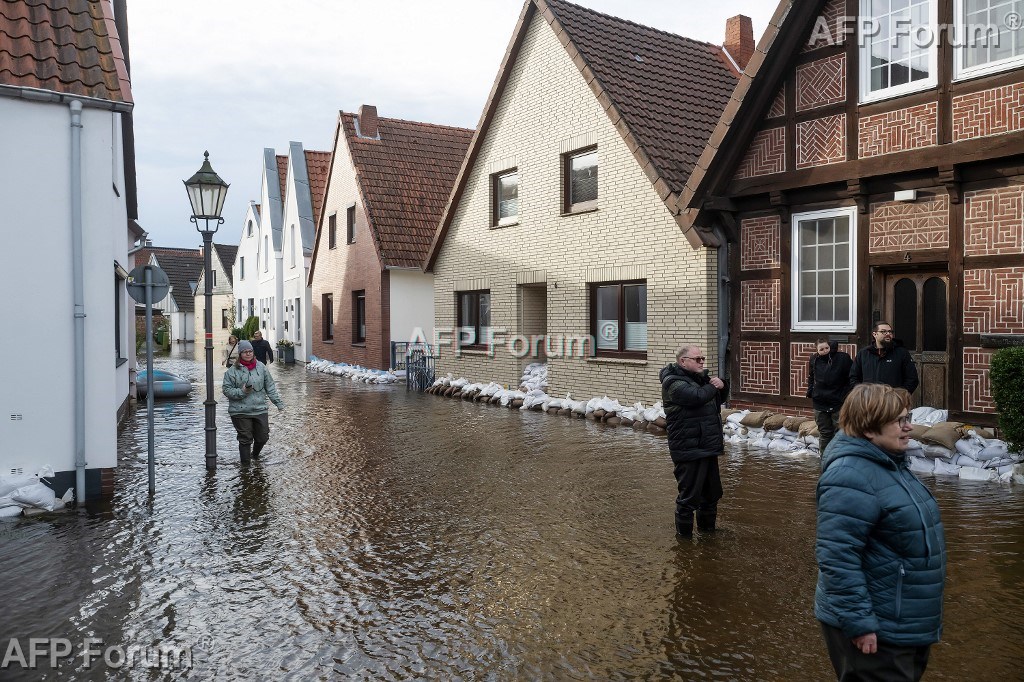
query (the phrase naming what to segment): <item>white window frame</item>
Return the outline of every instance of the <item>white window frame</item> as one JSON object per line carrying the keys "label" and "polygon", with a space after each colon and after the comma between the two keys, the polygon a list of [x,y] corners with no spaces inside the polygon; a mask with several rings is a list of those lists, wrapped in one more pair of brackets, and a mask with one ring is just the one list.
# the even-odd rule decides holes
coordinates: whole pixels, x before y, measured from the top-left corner
{"label": "white window frame", "polygon": [[[493,206],[492,210],[494,214],[492,221],[493,225],[501,227],[518,224],[520,221],[520,210],[519,193],[520,185],[518,168],[513,168],[492,175],[492,192],[494,193]],[[501,200],[501,180],[515,175],[516,181],[516,214],[502,218],[499,217],[500,212],[499,208]]]}
{"label": "white window frame", "polygon": [[[791,331],[856,333],[857,293],[856,283],[857,275],[857,261],[858,215],[856,206],[791,214],[791,225],[791,327]],[[850,228],[848,249],[850,306],[848,320],[824,322],[800,320],[800,279],[801,275],[800,264],[800,222],[847,216]]]}
{"label": "white window frame", "polygon": [[296,245],[295,226],[293,223],[290,227],[291,255],[290,262],[290,267],[295,269],[296,265]]}
{"label": "white window frame", "polygon": [[954,0],[954,22],[959,39],[962,43],[954,48],[954,62],[953,77],[954,81],[967,80],[1024,66],[1024,54],[999,60],[981,65],[970,67],[963,66],[963,61],[967,48],[962,42],[973,37],[967,34],[968,25],[965,19],[965,0]]}
{"label": "white window frame", "polygon": [[[862,19],[858,22],[859,56],[860,103],[867,103],[885,100],[937,87],[938,81],[938,5],[941,0],[929,0],[929,25],[932,39],[928,51],[929,75],[927,79],[889,87],[874,92],[870,91],[871,75],[871,36],[867,35],[866,29],[871,25],[871,0],[860,0],[860,15]],[[912,29],[909,34],[900,39],[915,41],[915,33]]]}

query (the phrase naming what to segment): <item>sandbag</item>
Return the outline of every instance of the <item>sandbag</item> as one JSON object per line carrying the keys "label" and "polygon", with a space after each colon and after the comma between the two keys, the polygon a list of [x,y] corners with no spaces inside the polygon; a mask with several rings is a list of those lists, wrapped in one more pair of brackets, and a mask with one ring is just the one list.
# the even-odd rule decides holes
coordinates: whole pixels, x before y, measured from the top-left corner
{"label": "sandbag", "polygon": [[924,442],[923,447],[925,457],[949,459],[959,454],[953,450],[940,445]]}
{"label": "sandbag", "polygon": [[908,468],[912,471],[920,473],[933,473],[935,466],[933,460],[924,458],[910,456],[908,459]]}
{"label": "sandbag", "polygon": [[772,415],[773,413],[769,411],[762,411],[758,412],[751,412],[746,415],[740,420],[740,424],[749,427],[756,427],[761,428],[766,418]]}
{"label": "sandbag", "polygon": [[984,448],[981,444],[973,440],[965,439],[960,439],[955,442],[955,448],[959,453],[978,459],[977,454],[981,452]]}
{"label": "sandbag", "polygon": [[910,433],[910,437],[915,440],[922,441],[922,438],[927,432],[931,427],[927,425],[919,424],[913,424],[912,429]]}
{"label": "sandbag", "polygon": [[983,463],[967,455],[961,454],[957,454],[951,461],[952,463],[962,467],[966,467],[983,468]]}
{"label": "sandbag", "polygon": [[934,459],[934,469],[933,473],[936,475],[959,476],[960,467],[949,463],[941,459]]}
{"label": "sandbag", "polygon": [[921,438],[922,442],[940,445],[950,450],[955,450],[957,442],[961,436],[959,429],[959,424],[952,422],[945,422],[945,423],[937,425],[928,430]]}
{"label": "sandbag", "polygon": [[798,437],[805,437],[812,434],[810,433],[813,431],[817,432],[817,425],[815,421],[811,420],[806,421],[802,422],[798,430]]}
{"label": "sandbag", "polygon": [[772,431],[782,428],[787,418],[785,415],[777,414],[779,415],[772,415],[764,420],[763,427],[765,430]]}
{"label": "sandbag", "polygon": [[994,458],[1001,457],[1005,457],[1009,455],[1007,445],[1003,442],[997,442],[991,444],[984,448],[978,453],[974,457],[980,461],[987,461]]}
{"label": "sandbag", "polygon": [[743,418],[750,413],[748,410],[741,410],[728,415],[726,419],[729,423],[740,424]]}
{"label": "sandbag", "polygon": [[22,507],[15,505],[0,507],[0,518],[6,518],[20,516],[22,513]]}
{"label": "sandbag", "polygon": [[995,434],[989,429],[981,427],[973,427],[972,431],[973,430],[978,437],[988,440],[991,440],[995,438]]}
{"label": "sandbag", "polygon": [[959,473],[960,478],[964,480],[987,481],[994,480],[998,475],[994,470],[965,466],[961,466]]}
{"label": "sandbag", "polygon": [[791,416],[785,418],[782,427],[795,433],[799,432],[800,425],[807,419],[804,417],[799,417]]}
{"label": "sandbag", "polygon": [[48,510],[53,511],[56,498],[53,490],[41,482],[40,482],[20,488],[12,493],[10,497],[13,502],[24,507],[35,507]]}
{"label": "sandbag", "polygon": [[721,420],[724,425],[727,421],[729,416],[740,412],[740,410],[733,409],[727,408],[722,408],[720,413],[721,415]]}

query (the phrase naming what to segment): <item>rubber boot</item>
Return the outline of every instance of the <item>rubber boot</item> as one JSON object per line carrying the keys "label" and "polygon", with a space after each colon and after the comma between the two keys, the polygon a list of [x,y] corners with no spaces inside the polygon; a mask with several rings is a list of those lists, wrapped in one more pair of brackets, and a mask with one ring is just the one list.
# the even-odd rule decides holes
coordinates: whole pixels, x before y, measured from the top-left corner
{"label": "rubber boot", "polygon": [[699,531],[706,532],[714,532],[716,528],[716,523],[717,513],[698,513],[696,517],[697,527]]}
{"label": "rubber boot", "polygon": [[266,442],[261,443],[257,442],[253,444],[252,454],[252,458],[258,458],[262,450],[266,443]]}
{"label": "rubber boot", "polygon": [[677,512],[675,516],[675,525],[677,537],[684,538],[691,538],[693,535],[693,513],[681,513]]}
{"label": "rubber boot", "polygon": [[243,464],[247,464],[250,462],[250,458],[251,444],[245,443],[239,443],[240,462]]}

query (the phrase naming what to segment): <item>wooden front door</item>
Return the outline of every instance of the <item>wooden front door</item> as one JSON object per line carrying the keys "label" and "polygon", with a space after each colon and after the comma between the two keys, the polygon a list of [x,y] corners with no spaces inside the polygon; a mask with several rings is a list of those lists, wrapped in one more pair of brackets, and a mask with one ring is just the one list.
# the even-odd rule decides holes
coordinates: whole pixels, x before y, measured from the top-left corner
{"label": "wooden front door", "polygon": [[941,272],[907,272],[887,274],[885,280],[885,318],[893,327],[895,336],[910,353],[917,367],[921,384],[914,394],[913,405],[948,409],[948,387],[949,335],[947,316],[948,274]]}

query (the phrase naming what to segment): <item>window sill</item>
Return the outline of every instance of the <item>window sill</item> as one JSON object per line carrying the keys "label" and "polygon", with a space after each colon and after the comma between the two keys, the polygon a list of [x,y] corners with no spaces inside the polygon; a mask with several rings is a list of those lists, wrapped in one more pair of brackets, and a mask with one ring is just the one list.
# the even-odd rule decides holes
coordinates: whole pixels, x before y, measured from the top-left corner
{"label": "window sill", "polygon": [[329,339],[324,339],[322,342],[322,343],[332,345],[334,344],[334,342],[333,338]]}
{"label": "window sill", "polygon": [[560,214],[562,217],[566,217],[590,213],[597,212],[598,208],[596,202],[590,202],[573,206],[564,211]]}
{"label": "window sill", "polygon": [[365,341],[353,341],[352,344],[353,347],[363,348],[367,347]]}
{"label": "window sill", "polygon": [[493,355],[492,351],[485,347],[456,347],[456,353],[458,354],[482,356],[489,356]]}
{"label": "window sill", "polygon": [[118,368],[128,362],[127,358],[117,358],[116,360],[115,367]]}
{"label": "window sill", "polygon": [[516,226],[520,224],[520,220],[516,219],[516,220],[508,222],[500,222],[497,224],[491,224],[490,229],[494,230],[504,228]]}
{"label": "window sill", "polygon": [[585,358],[587,363],[602,364],[614,364],[640,366],[646,366],[648,363],[647,359],[635,358],[625,358],[601,356]]}

